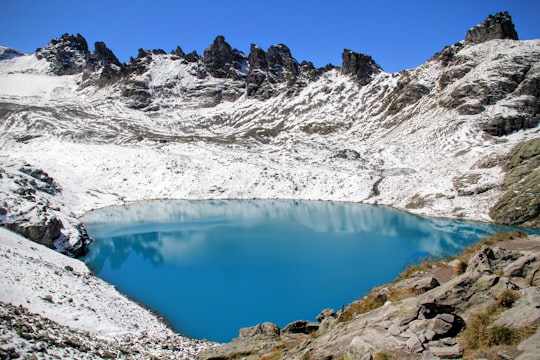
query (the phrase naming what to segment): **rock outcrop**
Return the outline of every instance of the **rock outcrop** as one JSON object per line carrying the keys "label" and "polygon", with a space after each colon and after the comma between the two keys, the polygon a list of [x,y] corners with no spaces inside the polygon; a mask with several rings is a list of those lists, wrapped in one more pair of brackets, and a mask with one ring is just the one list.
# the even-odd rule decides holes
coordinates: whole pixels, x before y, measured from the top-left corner
{"label": "rock outcrop", "polygon": [[5,60],[11,59],[17,57],[25,55],[21,52],[17,50],[11,48],[0,46],[0,61]]}
{"label": "rock outcrop", "polygon": [[46,59],[50,64],[51,72],[57,75],[71,75],[81,73],[85,68],[89,59],[90,54],[86,40],[82,35],[78,34],[76,36],[69,34],[65,34],[58,38],[52,39],[46,47],[37,49],[35,55],[37,59]]}
{"label": "rock outcrop", "polygon": [[504,188],[505,192],[490,211],[490,215],[495,222],[509,225],[536,228],[540,228],[540,139],[533,139],[515,146],[510,153],[503,165],[507,171],[504,183]]}
{"label": "rock outcrop", "polygon": [[292,56],[289,48],[283,44],[273,45],[266,52],[256,45],[252,43],[248,59],[249,71],[246,80],[246,90],[248,96],[257,98],[262,100],[267,99],[281,92],[285,87],[285,90],[294,88],[296,81],[300,75],[301,71],[300,65]]}
{"label": "rock outcrop", "polygon": [[236,49],[233,49],[223,36],[217,36],[212,45],[211,45],[204,51],[203,62],[209,74],[217,78],[230,78],[234,80],[240,79],[246,76],[247,60],[246,55]]}
{"label": "rock outcrop", "polygon": [[[471,346],[468,335],[475,330],[464,331],[469,325],[472,329],[479,314],[486,314],[495,325],[512,334],[519,334],[527,328],[527,335],[512,337],[506,339],[492,340],[489,347],[482,350],[485,357],[509,351],[522,356],[516,359],[527,359],[539,349],[538,343],[532,346],[525,339],[534,333],[535,326],[540,320],[540,278],[537,273],[540,263],[540,237],[528,237],[520,233],[508,235],[508,240],[483,246],[471,255],[461,257],[468,263],[465,271],[456,272],[452,263],[440,262],[429,270],[416,272],[410,278],[377,288],[371,294],[339,311],[336,318],[330,310],[326,310],[317,318],[320,322],[318,327],[306,321],[293,322],[280,331],[275,325],[264,323],[264,328],[272,329],[271,336],[261,337],[260,325],[240,331],[241,336],[230,343],[200,354],[198,359],[233,359],[241,357],[303,359],[373,359],[378,353],[385,354],[388,358],[427,359],[450,359],[470,356]],[[411,284],[430,284],[416,289]],[[434,275],[439,278],[436,282],[432,280]]]}
{"label": "rock outcrop", "polygon": [[342,54],[342,66],[341,70],[343,74],[347,75],[351,75],[355,77],[357,81],[360,85],[365,85],[369,83],[374,75],[378,74],[382,71],[381,67],[368,55],[358,53],[348,49],[345,49]]}
{"label": "rock outcrop", "polygon": [[0,193],[3,197],[0,201],[0,225],[16,232],[35,242],[72,256],[78,256],[86,253],[86,247],[91,240],[81,222],[61,211],[59,206],[54,198],[61,192],[61,188],[46,173],[27,164],[18,163],[1,163],[0,165]]}
{"label": "rock outcrop", "polygon": [[511,17],[508,12],[502,12],[494,15],[490,15],[484,22],[470,29],[466,34],[465,43],[471,44],[475,43],[479,43],[495,39],[505,39],[518,40],[518,35],[514,27]]}

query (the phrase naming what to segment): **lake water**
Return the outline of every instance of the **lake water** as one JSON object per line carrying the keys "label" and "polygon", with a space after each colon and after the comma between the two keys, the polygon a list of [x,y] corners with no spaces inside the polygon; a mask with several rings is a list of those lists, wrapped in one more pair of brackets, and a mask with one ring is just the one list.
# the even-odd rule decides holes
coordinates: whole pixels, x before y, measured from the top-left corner
{"label": "lake water", "polygon": [[94,271],[97,276],[116,286],[119,290],[163,315],[179,333],[196,338],[224,342],[238,336],[239,329],[267,321],[283,326],[297,319],[312,320],[326,307],[336,310],[367,293],[373,287],[393,280],[405,266],[423,257],[451,255],[487,234],[510,230],[503,227],[479,223],[424,218],[388,208],[348,203],[296,201],[246,200],[223,201],[161,201],[140,203],[104,209],[87,214],[83,220],[95,241],[84,260]]}

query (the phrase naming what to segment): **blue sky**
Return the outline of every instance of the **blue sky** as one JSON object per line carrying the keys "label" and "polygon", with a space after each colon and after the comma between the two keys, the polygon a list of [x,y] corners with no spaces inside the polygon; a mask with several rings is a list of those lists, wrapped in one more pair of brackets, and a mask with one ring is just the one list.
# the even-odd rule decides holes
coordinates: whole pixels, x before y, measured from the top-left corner
{"label": "blue sky", "polygon": [[11,47],[30,53],[64,33],[81,34],[87,39],[91,50],[95,41],[104,41],[122,62],[128,62],[130,56],[136,57],[138,48],[151,49],[161,48],[168,52],[180,45],[186,53],[195,50],[200,54],[219,35],[223,35],[231,45],[247,54],[252,42],[266,50],[270,45],[282,43],[288,46],[296,60],[311,60],[318,68],[328,64],[341,65],[341,55],[344,48],[371,55],[388,73],[418,66],[445,46],[462,40],[469,28],[481,22],[490,14],[509,10],[521,39],[540,39],[540,0],[419,0],[415,1],[397,0],[362,1],[358,0],[306,1],[282,0],[273,1],[241,0],[155,0],[151,1],[133,0],[128,1],[112,0],[0,0],[0,45]]}

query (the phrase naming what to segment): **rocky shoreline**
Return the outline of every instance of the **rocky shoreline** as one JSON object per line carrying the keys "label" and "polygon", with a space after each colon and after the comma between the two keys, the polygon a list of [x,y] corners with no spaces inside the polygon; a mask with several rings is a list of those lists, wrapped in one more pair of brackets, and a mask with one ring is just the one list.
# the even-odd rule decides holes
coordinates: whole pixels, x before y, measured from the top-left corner
{"label": "rocky shoreline", "polygon": [[[276,324],[266,323],[240,330],[239,337],[228,344],[204,352],[197,357],[206,360],[229,359],[404,359],[474,359],[478,358],[499,359],[536,359],[540,351],[540,236],[527,236],[523,233],[516,232],[497,236],[454,259],[425,264],[409,270],[400,280],[374,289],[370,294],[339,311],[326,309],[317,317],[318,323],[298,320],[281,329]],[[487,322],[478,328],[479,318]]]}

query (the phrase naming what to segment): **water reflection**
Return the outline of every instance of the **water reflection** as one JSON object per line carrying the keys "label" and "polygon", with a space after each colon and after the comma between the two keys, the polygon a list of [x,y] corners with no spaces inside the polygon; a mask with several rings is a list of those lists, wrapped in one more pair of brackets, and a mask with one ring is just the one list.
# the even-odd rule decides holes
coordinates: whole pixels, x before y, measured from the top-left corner
{"label": "water reflection", "polygon": [[99,276],[114,284],[122,291],[163,314],[181,332],[190,336],[226,342],[237,335],[239,328],[271,320],[281,326],[295,319],[313,319],[323,307],[337,308],[357,298],[372,287],[393,279],[406,264],[422,256],[452,254],[481,237],[499,230],[494,225],[422,218],[392,209],[348,203],[288,201],[164,201],[140,203],[105,209],[87,214],[83,220],[95,242],[85,260]]}

